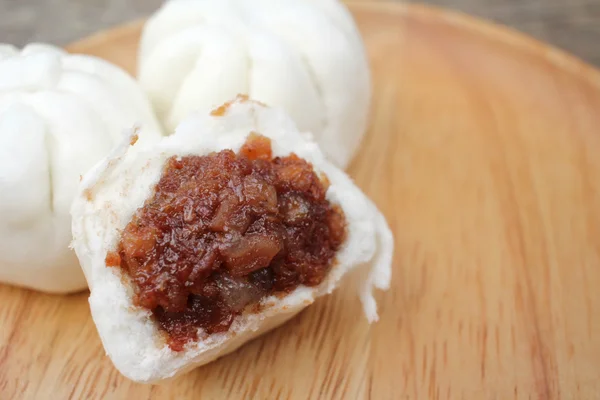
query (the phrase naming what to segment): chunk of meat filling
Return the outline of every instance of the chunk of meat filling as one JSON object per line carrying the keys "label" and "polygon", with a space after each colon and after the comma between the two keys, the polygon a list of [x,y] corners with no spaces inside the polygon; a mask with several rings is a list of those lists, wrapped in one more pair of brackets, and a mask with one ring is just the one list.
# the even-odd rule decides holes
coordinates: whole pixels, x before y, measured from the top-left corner
{"label": "chunk of meat filling", "polygon": [[209,334],[227,331],[236,316],[265,296],[294,290],[299,285],[316,286],[322,282],[331,268],[335,254],[345,240],[346,224],[343,212],[325,200],[328,182],[319,178],[309,163],[295,155],[273,158],[270,139],[253,133],[237,155],[231,149],[203,156],[173,157],[167,163],[153,195],[136,213],[123,232],[117,251],[107,254],[107,266],[119,266],[130,276],[135,292],[134,304],[151,310],[161,329],[166,332],[169,346],[176,351],[181,351],[189,341],[196,340],[199,327]]}

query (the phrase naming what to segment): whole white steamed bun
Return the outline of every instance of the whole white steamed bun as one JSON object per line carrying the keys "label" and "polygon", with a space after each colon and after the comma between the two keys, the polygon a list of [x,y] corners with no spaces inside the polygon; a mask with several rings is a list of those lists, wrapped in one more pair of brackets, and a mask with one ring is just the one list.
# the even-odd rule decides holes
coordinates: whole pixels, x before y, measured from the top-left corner
{"label": "whole white steamed bun", "polygon": [[69,247],[71,236],[70,206],[82,175],[93,165],[108,154],[113,146],[122,140],[123,132],[137,125],[144,128],[144,136],[139,139],[150,143],[161,136],[159,125],[154,116],[149,102],[137,83],[119,68],[99,59],[82,55],[71,55],[50,45],[30,44],[21,51],[10,45],[0,44],[0,282],[52,293],[67,293],[85,289],[87,285],[75,254]]}
{"label": "whole white steamed bun", "polygon": [[367,128],[371,91],[370,73],[362,40],[352,17],[344,5],[336,0],[170,0],[145,25],[140,46],[138,78],[151,100],[159,119],[170,133],[192,111],[206,112],[239,94],[245,94],[268,105],[282,107],[294,120],[301,131],[312,132],[324,152],[338,167],[345,168],[353,157]]}

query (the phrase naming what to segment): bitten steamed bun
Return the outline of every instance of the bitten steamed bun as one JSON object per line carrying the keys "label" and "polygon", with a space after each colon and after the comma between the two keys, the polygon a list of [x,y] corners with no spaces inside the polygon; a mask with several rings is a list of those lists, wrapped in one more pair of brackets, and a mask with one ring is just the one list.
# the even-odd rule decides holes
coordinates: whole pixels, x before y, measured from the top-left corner
{"label": "bitten steamed bun", "polygon": [[284,112],[241,99],[210,114],[191,117],[180,125],[175,133],[156,144],[136,151],[129,138],[85,175],[73,205],[73,245],[89,283],[91,313],[107,354],[121,373],[135,381],[149,383],[173,377],[222,356],[288,320],[319,298],[332,292],[351,271],[363,271],[359,292],[368,321],[378,319],[373,290],[390,288],[393,236],[382,214],[348,176],[325,158],[316,143],[299,132]]}
{"label": "bitten steamed bun", "polygon": [[145,128],[142,141],[158,139],[160,130],[147,99],[135,81],[119,68],[96,58],[80,55],[70,55],[57,48],[48,45],[32,44],[20,51],[11,45],[0,45],[0,282],[56,293],[70,292],[85,289],[86,283],[74,253],[68,248],[71,237],[70,206],[81,177],[92,165],[105,156],[122,137],[123,130],[130,129],[137,124]]}
{"label": "bitten steamed bun", "polygon": [[149,96],[160,119],[167,131],[173,131],[180,121],[192,111],[206,112],[240,93],[267,104],[284,108],[295,121],[301,131],[312,132],[324,152],[338,167],[345,168],[352,158],[366,130],[371,90],[370,74],[361,37],[350,14],[343,4],[337,0],[170,0],[146,23],[141,41],[138,76],[142,86]]}

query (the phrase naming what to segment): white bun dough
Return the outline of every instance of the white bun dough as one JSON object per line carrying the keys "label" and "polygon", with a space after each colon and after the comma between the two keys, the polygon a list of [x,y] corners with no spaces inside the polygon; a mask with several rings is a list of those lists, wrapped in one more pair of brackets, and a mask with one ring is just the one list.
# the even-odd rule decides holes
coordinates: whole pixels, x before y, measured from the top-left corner
{"label": "white bun dough", "polygon": [[[317,144],[299,132],[289,117],[281,110],[267,108],[258,104],[239,99],[229,106],[224,116],[193,116],[181,124],[174,135],[165,138],[158,144],[132,152],[129,137],[124,140],[122,146],[85,176],[72,209],[74,246],[91,289],[89,301],[93,318],[106,351],[119,371],[134,381],[150,383],[173,377],[229,353],[248,341],[283,323],[322,296],[331,293],[345,275],[352,270],[362,268],[365,278],[361,285],[360,294],[368,321],[377,320],[376,304],[372,294],[374,288],[387,289],[390,283],[393,239],[384,217],[348,176],[324,157]],[[331,184],[327,192],[328,200],[342,208],[347,220],[347,239],[336,255],[337,262],[324,281],[317,287],[300,286],[289,294],[280,298],[273,296],[262,300],[261,312],[254,314],[242,314],[235,319],[229,331],[208,336],[199,333],[200,341],[188,343],[182,352],[173,352],[160,336],[158,325],[152,320],[150,311],[132,305],[133,290],[119,268],[105,266],[106,254],[115,249],[120,239],[120,234],[135,213],[153,193],[162,173],[166,160],[173,156],[202,155],[227,149],[237,152],[246,140],[251,131],[272,139],[273,156],[286,156],[293,152],[313,164],[317,173],[325,173]]]}
{"label": "white bun dough", "polygon": [[85,289],[86,283],[74,253],[68,248],[71,238],[70,207],[82,174],[104,157],[122,139],[123,131],[139,123],[148,139],[160,137],[160,129],[147,98],[136,82],[122,70],[102,60],[82,55],[70,55],[59,49],[48,45],[32,44],[20,51],[11,45],[0,45],[0,282],[21,286],[52,293],[66,293]]}
{"label": "white bun dough", "polygon": [[300,130],[312,132],[322,149],[332,162],[342,168],[346,167],[356,152],[367,127],[371,93],[371,78],[362,40],[351,15],[343,4],[337,0],[170,0],[145,24],[140,47],[138,76],[142,86],[148,94],[163,125],[170,133],[192,111],[206,112],[239,94],[245,94],[270,106],[282,107],[296,123]]}

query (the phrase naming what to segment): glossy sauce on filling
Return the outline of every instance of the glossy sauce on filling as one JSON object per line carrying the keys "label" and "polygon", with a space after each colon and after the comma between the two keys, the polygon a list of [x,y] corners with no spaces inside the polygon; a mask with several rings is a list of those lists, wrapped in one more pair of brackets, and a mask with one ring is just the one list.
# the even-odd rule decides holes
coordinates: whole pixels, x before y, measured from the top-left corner
{"label": "glossy sauce on filling", "polygon": [[197,340],[198,327],[208,334],[227,331],[236,316],[265,296],[291,291],[300,285],[315,286],[322,282],[332,266],[335,254],[345,240],[346,224],[343,212],[326,200],[327,181],[316,176],[311,164],[294,155],[272,158],[270,139],[252,133],[237,155],[230,149],[204,156],[173,157],[169,160],[151,198],[138,210],[123,232],[117,250],[106,255],[107,266],[121,267],[131,279],[135,292],[134,304],[151,310],[161,329],[167,333],[169,347],[180,352],[188,341]]}

